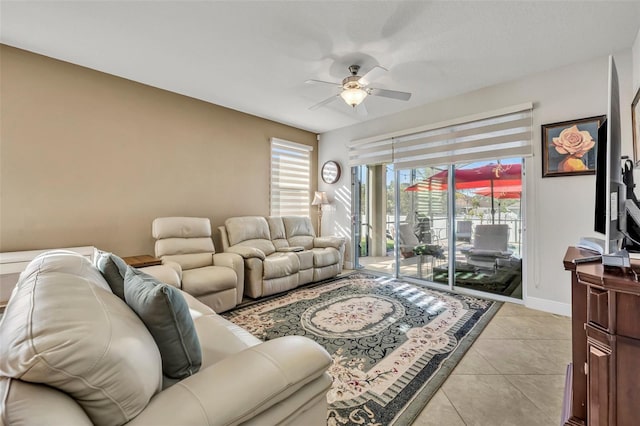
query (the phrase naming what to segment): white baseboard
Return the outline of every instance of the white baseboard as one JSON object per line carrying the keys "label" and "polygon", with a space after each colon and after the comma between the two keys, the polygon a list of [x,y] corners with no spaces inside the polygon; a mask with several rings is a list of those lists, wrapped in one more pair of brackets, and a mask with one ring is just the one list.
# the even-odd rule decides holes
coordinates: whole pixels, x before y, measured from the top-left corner
{"label": "white baseboard", "polygon": [[551,300],[532,297],[527,297],[525,300],[525,307],[551,313],[571,317],[571,304],[563,303]]}

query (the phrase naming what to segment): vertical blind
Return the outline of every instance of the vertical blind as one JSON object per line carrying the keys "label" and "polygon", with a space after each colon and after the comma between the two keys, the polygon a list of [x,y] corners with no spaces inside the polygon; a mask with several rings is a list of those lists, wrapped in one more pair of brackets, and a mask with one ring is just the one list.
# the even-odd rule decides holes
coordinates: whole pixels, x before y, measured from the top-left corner
{"label": "vertical blind", "polygon": [[309,146],[279,139],[271,138],[271,174],[270,197],[270,213],[273,216],[300,215],[309,216],[311,174],[311,152],[313,148]]}
{"label": "vertical blind", "polygon": [[467,117],[397,133],[390,135],[384,135],[357,142],[349,147],[349,166],[370,164],[393,163],[399,169],[406,169],[418,167],[514,157],[525,157],[533,155],[532,136],[532,104],[528,103],[471,117]]}

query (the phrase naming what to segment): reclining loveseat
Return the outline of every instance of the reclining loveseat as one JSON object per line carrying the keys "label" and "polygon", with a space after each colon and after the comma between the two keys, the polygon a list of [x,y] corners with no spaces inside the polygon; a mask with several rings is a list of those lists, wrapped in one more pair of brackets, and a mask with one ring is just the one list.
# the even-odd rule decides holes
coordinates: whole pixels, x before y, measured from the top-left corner
{"label": "reclining loveseat", "polygon": [[342,272],[345,244],[344,238],[334,237],[316,237],[309,217],[298,216],[272,217],[247,216],[228,218],[223,226],[219,227],[224,251],[239,254],[244,260],[244,294],[251,298],[258,298],[289,290],[305,284],[319,281],[336,276]]}
{"label": "reclining loveseat", "polygon": [[[327,425],[327,393],[332,381],[326,371],[332,361],[330,355],[314,341],[301,336],[288,336],[263,342],[222,317],[187,293],[161,283],[135,269],[127,268],[124,284],[125,301],[113,292],[114,287],[84,256],[68,251],[55,251],[39,255],[26,268],[12,294],[0,323],[0,424],[13,425],[182,425]],[[180,379],[166,380],[166,366],[185,345],[190,345],[190,366],[197,358],[197,366]],[[152,303],[154,295],[171,301],[172,308],[181,304],[184,308],[167,314]],[[161,329],[165,336],[179,330],[185,340],[158,339],[156,323],[176,325]],[[186,324],[196,331],[188,334]]]}

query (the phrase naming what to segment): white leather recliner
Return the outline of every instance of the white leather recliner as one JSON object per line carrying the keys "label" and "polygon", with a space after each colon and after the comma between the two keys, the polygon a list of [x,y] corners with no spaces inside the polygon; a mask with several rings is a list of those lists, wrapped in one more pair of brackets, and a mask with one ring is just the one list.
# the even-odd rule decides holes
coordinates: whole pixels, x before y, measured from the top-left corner
{"label": "white leather recliner", "polygon": [[174,262],[180,265],[182,269],[181,284],[180,288],[195,297],[218,313],[226,311],[235,307],[242,301],[244,290],[244,271],[243,260],[239,255],[230,253],[216,253],[211,235],[211,225],[208,218],[185,217],[164,217],[153,220],[152,233],[155,240],[155,256],[167,263]]}

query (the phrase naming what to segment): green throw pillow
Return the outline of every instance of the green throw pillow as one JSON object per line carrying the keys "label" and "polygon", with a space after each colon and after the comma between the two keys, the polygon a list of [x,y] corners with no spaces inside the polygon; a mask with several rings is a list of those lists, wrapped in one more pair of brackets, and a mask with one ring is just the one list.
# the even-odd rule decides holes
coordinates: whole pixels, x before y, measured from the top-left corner
{"label": "green throw pillow", "polygon": [[153,337],[160,351],[164,376],[174,379],[183,379],[197,372],[201,366],[202,358],[201,349],[193,321],[186,301],[178,289],[161,282],[147,274],[129,266],[126,272],[124,291],[126,304],[141,318]]}
{"label": "green throw pillow", "polygon": [[113,293],[125,301],[124,286],[124,282],[125,276],[128,266],[119,256],[106,252],[99,252],[95,262],[97,268],[101,273],[109,285]]}

